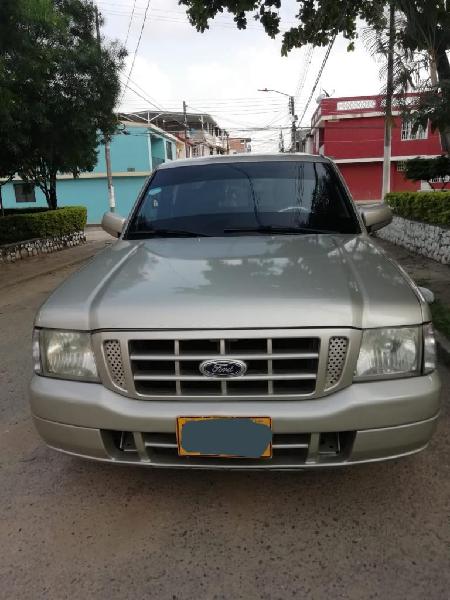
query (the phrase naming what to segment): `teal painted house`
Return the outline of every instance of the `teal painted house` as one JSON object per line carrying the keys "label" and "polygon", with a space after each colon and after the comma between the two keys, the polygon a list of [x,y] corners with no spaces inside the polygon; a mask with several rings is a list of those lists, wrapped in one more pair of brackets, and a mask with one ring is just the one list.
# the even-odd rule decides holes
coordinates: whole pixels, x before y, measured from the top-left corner
{"label": "teal painted house", "polygon": [[[124,123],[121,131],[113,136],[110,146],[111,162],[116,205],[116,212],[126,216],[133,205],[140,190],[154,168],[162,163],[176,158],[176,137],[151,124]],[[98,147],[98,162],[93,172],[81,174],[76,180],[70,175],[59,175],[57,183],[58,206],[75,205],[85,205],[88,210],[88,224],[100,224],[103,213],[109,209],[104,145]],[[4,208],[21,208],[46,206],[45,198],[40,190],[24,183],[18,178],[2,187]]]}

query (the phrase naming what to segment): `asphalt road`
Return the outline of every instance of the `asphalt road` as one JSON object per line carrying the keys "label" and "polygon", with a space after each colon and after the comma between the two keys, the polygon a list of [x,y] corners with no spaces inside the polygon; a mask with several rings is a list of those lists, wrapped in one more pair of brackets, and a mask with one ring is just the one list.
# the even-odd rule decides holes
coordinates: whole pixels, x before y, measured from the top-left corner
{"label": "asphalt road", "polygon": [[34,313],[50,292],[75,266],[4,290],[0,296],[0,598],[5,599],[165,599],[341,599],[450,599],[450,373],[444,369],[443,415],[437,432],[427,452],[396,462],[323,472],[277,473],[236,473],[157,471],[89,463],[54,452],[41,443],[31,423],[25,391],[31,370],[30,337]]}

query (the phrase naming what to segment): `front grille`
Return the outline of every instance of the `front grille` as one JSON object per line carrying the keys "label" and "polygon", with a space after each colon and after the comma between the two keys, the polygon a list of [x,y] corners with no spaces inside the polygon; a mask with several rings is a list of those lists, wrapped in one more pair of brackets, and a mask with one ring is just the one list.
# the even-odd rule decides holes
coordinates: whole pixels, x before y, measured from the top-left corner
{"label": "front grille", "polygon": [[121,352],[120,342],[117,340],[106,340],[104,343],[104,350],[108,367],[110,377],[114,384],[122,389],[125,387],[125,377]]}
{"label": "front grille", "polygon": [[344,367],[348,346],[348,338],[344,337],[336,337],[330,337],[328,352],[326,384],[325,388],[326,390],[335,386],[340,381]]}
{"label": "front grille", "polygon": [[[122,332],[102,332],[94,336],[97,356],[103,356],[104,362],[100,370],[105,385],[130,397],[141,399],[211,398],[216,400],[225,399],[275,399],[318,398],[352,383],[351,361],[356,353],[349,350],[359,347],[360,332],[346,329],[282,330],[267,330],[200,331]],[[209,377],[199,370],[201,363],[208,360],[217,361],[235,360],[246,364],[246,372],[234,377]]]}
{"label": "front grille", "polygon": [[272,442],[273,459],[248,459],[234,458],[230,459],[207,457],[179,456],[176,437],[175,433],[162,433],[117,431],[103,430],[102,435],[106,450],[112,458],[118,461],[144,463],[163,466],[199,466],[256,467],[278,467],[287,468],[307,464],[313,464],[341,462],[350,456],[355,436],[355,431],[316,433],[304,433],[274,434]]}
{"label": "front grille", "polygon": [[[181,339],[129,339],[128,349],[132,376],[136,392],[143,396],[254,396],[261,397],[275,395],[310,395],[315,393],[319,361],[320,337],[280,337],[276,338],[246,337],[245,338]],[[204,360],[243,360],[247,366],[246,373],[238,377],[212,378],[201,373],[200,366]]]}

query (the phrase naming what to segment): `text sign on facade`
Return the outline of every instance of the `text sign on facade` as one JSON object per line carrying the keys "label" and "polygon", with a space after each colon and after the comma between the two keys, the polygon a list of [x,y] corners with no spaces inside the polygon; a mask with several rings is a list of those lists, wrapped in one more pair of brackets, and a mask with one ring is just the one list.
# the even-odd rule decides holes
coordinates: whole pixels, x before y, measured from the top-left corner
{"label": "text sign on facade", "polygon": [[372,99],[366,99],[364,100],[353,100],[343,101],[337,102],[337,111],[343,111],[363,109],[372,109],[376,108],[376,100]]}

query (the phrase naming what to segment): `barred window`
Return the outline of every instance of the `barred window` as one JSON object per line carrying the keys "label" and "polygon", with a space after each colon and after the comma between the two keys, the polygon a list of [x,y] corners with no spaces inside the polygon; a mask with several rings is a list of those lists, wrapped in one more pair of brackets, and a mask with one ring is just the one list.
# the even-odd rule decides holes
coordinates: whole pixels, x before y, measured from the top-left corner
{"label": "barred window", "polygon": [[401,140],[404,141],[412,140],[427,139],[428,135],[428,128],[424,128],[420,126],[415,130],[413,130],[413,123],[408,119],[404,119],[402,122],[401,136]]}
{"label": "barred window", "polygon": [[397,172],[405,172],[406,168],[406,161],[398,161],[396,167]]}

